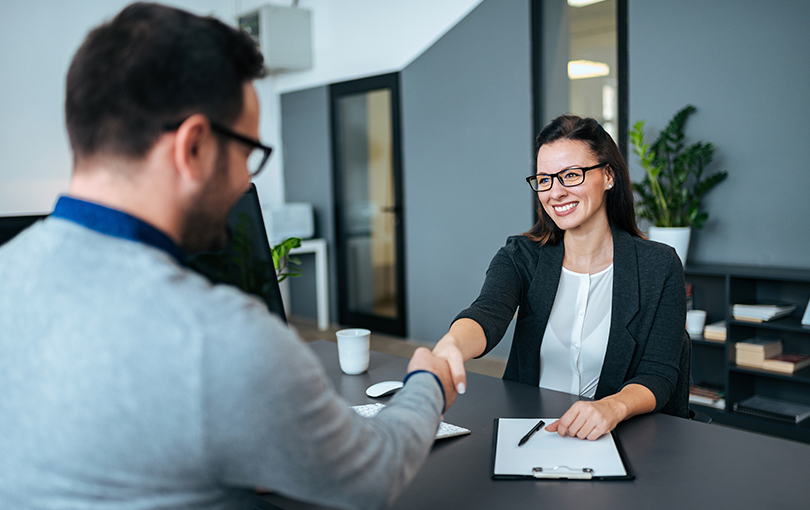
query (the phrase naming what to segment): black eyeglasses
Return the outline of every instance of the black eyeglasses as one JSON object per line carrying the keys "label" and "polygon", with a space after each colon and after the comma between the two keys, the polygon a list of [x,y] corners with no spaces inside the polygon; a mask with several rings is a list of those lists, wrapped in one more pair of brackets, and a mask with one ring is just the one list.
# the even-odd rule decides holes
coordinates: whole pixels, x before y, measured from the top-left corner
{"label": "black eyeglasses", "polygon": [[574,187],[582,184],[585,179],[585,172],[608,165],[608,163],[601,163],[590,167],[583,168],[579,167],[571,168],[552,174],[542,174],[529,176],[526,179],[533,191],[539,192],[551,190],[553,184],[553,180],[555,176],[563,187]]}
{"label": "black eyeglasses", "polygon": [[[219,134],[233,139],[253,148],[247,159],[247,167],[251,178],[256,177],[264,168],[271,154],[273,149],[252,138],[239,134],[224,126],[212,121],[210,123],[212,130]],[[177,130],[184,121],[167,124],[163,128],[168,131],[172,131]]]}

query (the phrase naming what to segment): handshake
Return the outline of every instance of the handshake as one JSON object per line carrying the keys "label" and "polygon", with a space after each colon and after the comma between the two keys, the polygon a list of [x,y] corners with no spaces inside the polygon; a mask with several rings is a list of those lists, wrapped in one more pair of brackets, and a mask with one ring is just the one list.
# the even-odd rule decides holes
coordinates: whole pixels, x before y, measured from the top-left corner
{"label": "handshake", "polygon": [[459,392],[458,386],[454,384],[449,364],[447,360],[434,354],[432,351],[424,347],[418,347],[414,353],[407,367],[407,372],[410,373],[415,371],[422,370],[429,372],[437,376],[441,382],[445,395],[445,412],[449,409],[454,402]]}

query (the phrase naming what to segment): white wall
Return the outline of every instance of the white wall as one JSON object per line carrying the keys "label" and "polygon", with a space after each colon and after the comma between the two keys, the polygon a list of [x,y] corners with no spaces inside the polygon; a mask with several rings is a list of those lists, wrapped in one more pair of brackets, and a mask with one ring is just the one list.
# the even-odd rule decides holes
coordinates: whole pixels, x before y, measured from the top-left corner
{"label": "white wall", "polygon": [[[130,2],[122,0],[86,0],[66,2],[58,0],[28,0],[24,2],[3,0],[0,12],[0,164],[0,214],[49,213],[57,195],[66,191],[72,166],[68,140],[64,124],[64,83],[70,60],[90,29],[113,16]],[[231,4],[228,0],[176,0],[171,4],[198,13],[229,17]]]}
{"label": "white wall", "polygon": [[283,93],[346,80],[401,70],[421,54],[479,4],[482,0],[339,0],[301,0],[299,6],[313,11],[313,68],[307,71],[280,75],[275,79],[278,93]]}
{"label": "white wall", "polygon": [[[64,127],[64,81],[71,57],[90,29],[113,16],[129,2],[122,0],[28,0],[24,2],[4,0],[0,6],[0,175],[0,215],[49,212],[58,194],[66,190],[71,168],[71,157]],[[410,0],[406,2],[390,0],[302,0],[298,6],[313,11],[313,69],[306,71],[274,76],[260,82],[256,87],[262,104],[261,138],[277,149],[267,169],[257,180],[262,202],[272,204],[283,201],[283,154],[280,132],[280,112],[278,97],[280,93],[332,82],[402,69],[482,0]],[[238,14],[269,2],[250,0],[175,0],[167,3],[200,14],[212,14],[230,23]]]}

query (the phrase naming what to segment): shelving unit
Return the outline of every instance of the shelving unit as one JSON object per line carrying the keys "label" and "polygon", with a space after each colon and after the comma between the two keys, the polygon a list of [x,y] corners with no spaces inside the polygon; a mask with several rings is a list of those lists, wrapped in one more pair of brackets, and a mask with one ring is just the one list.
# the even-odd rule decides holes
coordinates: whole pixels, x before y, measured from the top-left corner
{"label": "shelving unit", "polygon": [[[715,422],[799,441],[810,443],[810,418],[794,425],[746,415],[733,411],[733,405],[755,394],[810,406],[810,367],[791,374],[763,370],[736,365],[734,344],[755,336],[782,339],[783,352],[810,354],[810,327],[801,325],[801,318],[810,299],[810,270],[733,265],[694,264],[685,266],[686,281],[693,284],[694,308],[707,311],[707,324],[725,319],[727,326],[727,340],[723,343],[705,341],[700,338],[693,338],[692,380],[694,384],[724,390],[726,404],[724,410],[692,403],[690,405],[710,415]],[[757,302],[771,300],[795,303],[797,307],[791,316],[760,323],[734,320],[731,311],[732,304]]]}

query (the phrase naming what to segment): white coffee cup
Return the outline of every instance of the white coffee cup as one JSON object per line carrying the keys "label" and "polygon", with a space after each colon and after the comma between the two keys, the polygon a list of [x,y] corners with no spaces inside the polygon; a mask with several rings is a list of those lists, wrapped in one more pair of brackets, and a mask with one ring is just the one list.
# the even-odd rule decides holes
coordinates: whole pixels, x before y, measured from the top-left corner
{"label": "white coffee cup", "polygon": [[370,346],[370,331],[366,329],[354,328],[336,331],[338,347],[339,362],[342,371],[347,374],[352,375],[356,375],[365,372],[369,366]]}
{"label": "white coffee cup", "polygon": [[703,335],[704,327],[706,319],[706,311],[700,310],[687,310],[686,329],[692,335]]}

